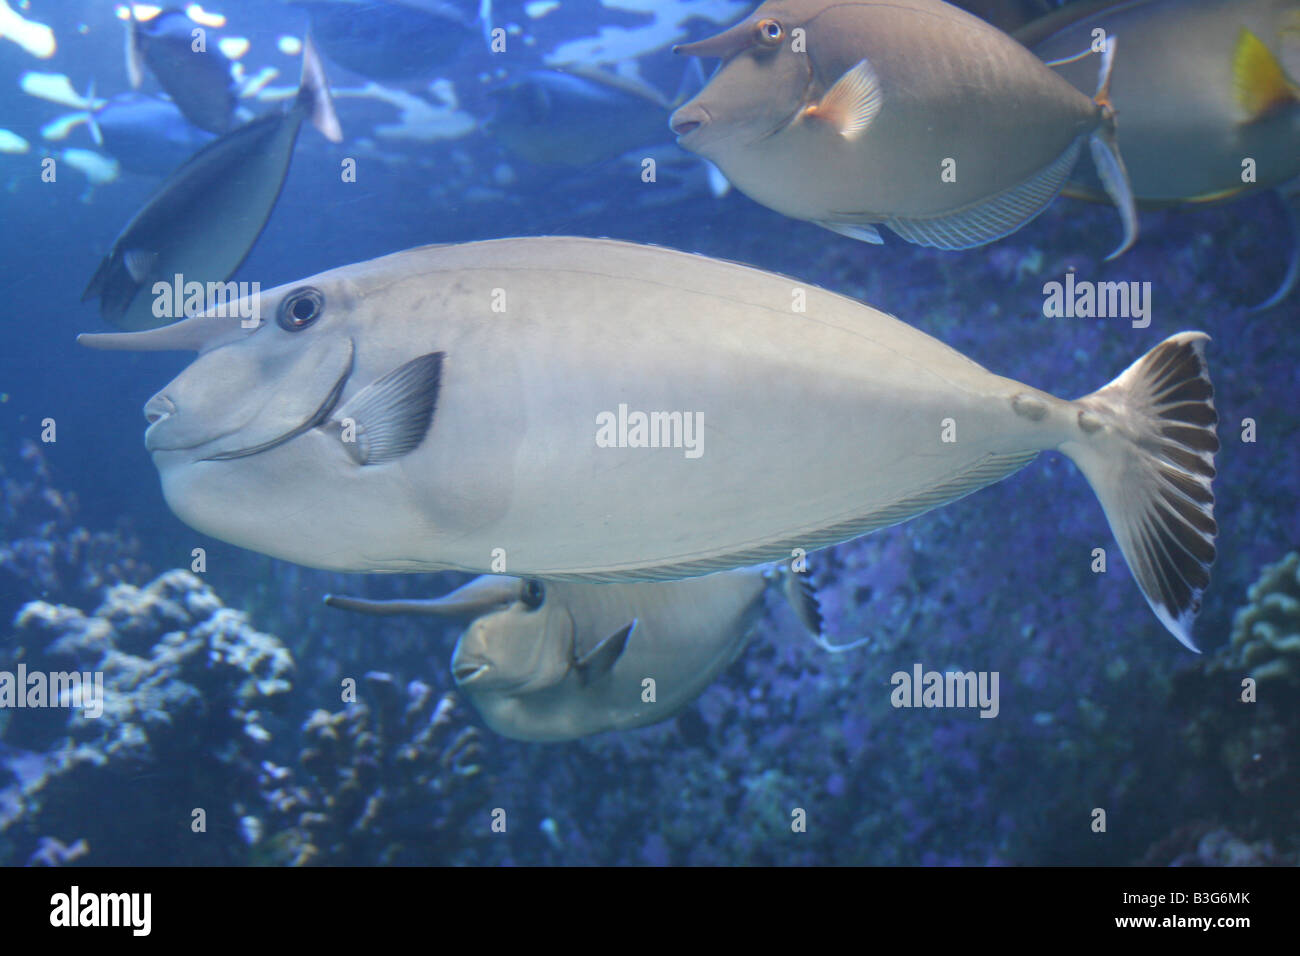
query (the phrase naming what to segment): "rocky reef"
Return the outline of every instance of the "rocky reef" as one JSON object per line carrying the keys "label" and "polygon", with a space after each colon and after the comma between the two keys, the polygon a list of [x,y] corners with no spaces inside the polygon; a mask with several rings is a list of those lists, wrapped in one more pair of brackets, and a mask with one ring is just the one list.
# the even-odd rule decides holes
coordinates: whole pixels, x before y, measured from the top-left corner
{"label": "rocky reef", "polygon": [[0,464],[0,620],[9,621],[23,601],[36,597],[50,601],[84,605],[98,601],[104,588],[117,582],[143,583],[151,573],[142,560],[140,543],[128,529],[90,531],[77,522],[78,502],[76,494],[56,488],[47,462],[38,444],[26,439],[20,445],[17,463]]}
{"label": "rocky reef", "polygon": [[403,688],[391,675],[373,672],[365,674],[355,702],[336,712],[314,711],[302,727],[302,746],[296,769],[264,762],[261,780],[268,806],[268,836],[258,853],[259,862],[279,864],[445,864],[483,862],[480,848],[491,829],[484,780],[477,761],[481,755],[480,732],[466,723],[454,693],[440,694],[423,682],[413,679]]}
{"label": "rocky reef", "polygon": [[1183,735],[1192,758],[1206,766],[1218,785],[1213,794],[1218,824],[1230,826],[1246,842],[1263,848],[1250,859],[1294,864],[1300,861],[1300,811],[1293,796],[1300,790],[1300,758],[1295,745],[1300,733],[1300,556],[1293,552],[1262,569],[1259,579],[1248,588],[1245,602],[1235,613],[1231,641],[1198,665],[1178,673],[1171,702],[1184,716]]}
{"label": "rocky reef", "polygon": [[72,859],[91,864],[226,864],[244,862],[248,853],[240,821],[260,806],[259,763],[273,736],[266,723],[291,690],[293,661],[279,639],[253,629],[241,613],[225,607],[209,587],[192,574],[177,569],[142,587],[115,585],[93,613],[40,601],[26,603],[0,646],[4,660],[31,673],[76,672],[102,680],[102,714],[89,707],[49,706],[5,710],[0,735],[10,779],[0,800],[0,857],[12,861],[60,862]]}

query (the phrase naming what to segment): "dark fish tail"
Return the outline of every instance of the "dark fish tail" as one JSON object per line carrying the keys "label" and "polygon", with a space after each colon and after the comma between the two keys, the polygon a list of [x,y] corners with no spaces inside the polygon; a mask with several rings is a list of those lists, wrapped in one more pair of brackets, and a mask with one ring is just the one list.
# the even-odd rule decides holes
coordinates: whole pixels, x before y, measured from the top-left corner
{"label": "dark fish tail", "polygon": [[1116,37],[1108,37],[1102,56],[1099,84],[1093,99],[1099,111],[1099,122],[1089,139],[1090,150],[1100,179],[1107,193],[1115,204],[1121,217],[1123,236],[1121,243],[1106,259],[1114,259],[1128,250],[1136,241],[1138,233],[1138,222],[1135,202],[1126,168],[1119,150],[1117,131],[1116,112],[1110,98],[1110,78],[1117,42]]}
{"label": "dark fish tail", "polygon": [[309,36],[304,38],[302,54],[303,60],[300,84],[294,107],[304,111],[312,124],[331,142],[341,142],[343,137],[339,120],[335,111],[327,77],[320,59]]}
{"label": "dark fish tail", "polygon": [[1215,428],[1218,419],[1203,349],[1208,337],[1200,332],[1181,332],[1167,338],[1102,389],[1075,401],[1080,435],[1059,447],[1082,471],[1098,497],[1128,565],[1153,612],[1184,646],[1196,650],[1190,634],[1215,555],[1216,526],[1212,482],[1215,475],[1214,456],[1220,447]]}

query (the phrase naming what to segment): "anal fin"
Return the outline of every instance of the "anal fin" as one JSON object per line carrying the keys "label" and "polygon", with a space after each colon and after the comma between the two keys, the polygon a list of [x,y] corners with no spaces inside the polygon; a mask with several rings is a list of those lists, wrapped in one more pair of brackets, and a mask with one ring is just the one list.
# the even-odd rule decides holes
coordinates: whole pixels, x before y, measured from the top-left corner
{"label": "anal fin", "polygon": [[923,246],[947,250],[961,250],[983,245],[1015,232],[1040,214],[1060,191],[1077,162],[1082,143],[1077,139],[1053,162],[1018,185],[958,211],[933,218],[915,219],[890,217],[883,223],[906,241]]}

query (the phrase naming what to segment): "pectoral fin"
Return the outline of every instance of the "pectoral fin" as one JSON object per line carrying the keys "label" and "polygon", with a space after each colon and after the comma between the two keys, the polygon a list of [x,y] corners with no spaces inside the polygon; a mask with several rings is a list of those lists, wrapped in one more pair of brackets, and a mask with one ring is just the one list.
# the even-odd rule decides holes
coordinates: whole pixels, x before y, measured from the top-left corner
{"label": "pectoral fin", "polygon": [[845,140],[854,141],[864,134],[879,111],[882,103],[882,95],[878,79],[868,60],[862,59],[842,76],[825,94],[818,103],[809,105],[805,110],[805,115],[829,123]]}
{"label": "pectoral fin", "polygon": [[359,465],[376,465],[396,459],[414,450],[423,440],[431,425],[439,393],[443,352],[433,352],[416,358],[374,381],[349,399],[328,423],[329,429],[337,433],[348,455]]}
{"label": "pectoral fin", "polygon": [[573,666],[581,684],[586,686],[598,680],[609,672],[625,650],[627,642],[637,623],[636,618],[625,627],[603,640],[580,658],[574,660]]}
{"label": "pectoral fin", "polygon": [[1248,29],[1242,28],[1238,36],[1234,57],[1233,71],[1235,96],[1247,122],[1253,122],[1300,101],[1300,91],[1287,77],[1283,68],[1274,54],[1260,38]]}

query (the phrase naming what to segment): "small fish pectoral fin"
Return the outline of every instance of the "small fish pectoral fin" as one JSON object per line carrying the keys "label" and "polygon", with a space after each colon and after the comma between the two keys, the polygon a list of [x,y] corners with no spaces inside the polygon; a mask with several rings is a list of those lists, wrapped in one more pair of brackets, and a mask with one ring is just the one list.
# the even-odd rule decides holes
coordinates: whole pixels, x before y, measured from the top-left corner
{"label": "small fish pectoral fin", "polygon": [[1234,95],[1247,123],[1261,119],[1300,100],[1300,90],[1290,81],[1277,57],[1257,35],[1244,27],[1240,30],[1234,54],[1233,67]]}
{"label": "small fish pectoral fin", "polygon": [[877,245],[883,245],[884,241],[878,230],[874,225],[866,223],[847,223],[817,220],[816,224],[838,234],[855,240]]}
{"label": "small fish pectoral fin", "polygon": [[418,448],[430,428],[436,407],[441,381],[441,369],[444,352],[434,352],[417,357],[371,383],[350,398],[329,421],[330,429],[339,433],[344,449],[358,465],[375,465],[396,459]]}
{"label": "small fish pectoral fin", "polygon": [[137,284],[143,283],[150,273],[158,258],[158,253],[140,249],[129,249],[123,255],[123,264],[128,274]]}
{"label": "small fish pectoral fin", "polygon": [[634,618],[627,626],[604,639],[580,658],[575,659],[573,665],[582,685],[587,686],[609,673],[626,648],[627,642],[638,621]]}
{"label": "small fish pectoral fin", "polygon": [[865,133],[880,110],[882,103],[882,95],[878,79],[868,60],[864,58],[839,78],[817,103],[809,105],[804,111],[804,115],[827,122],[846,140],[855,141]]}
{"label": "small fish pectoral fin", "polygon": [[924,219],[888,218],[884,224],[906,241],[928,247],[949,250],[968,249],[997,240],[1016,231],[1040,214],[1059,192],[1077,162],[1081,144],[1077,140],[1058,159],[1023,182],[992,197],[948,215]]}

